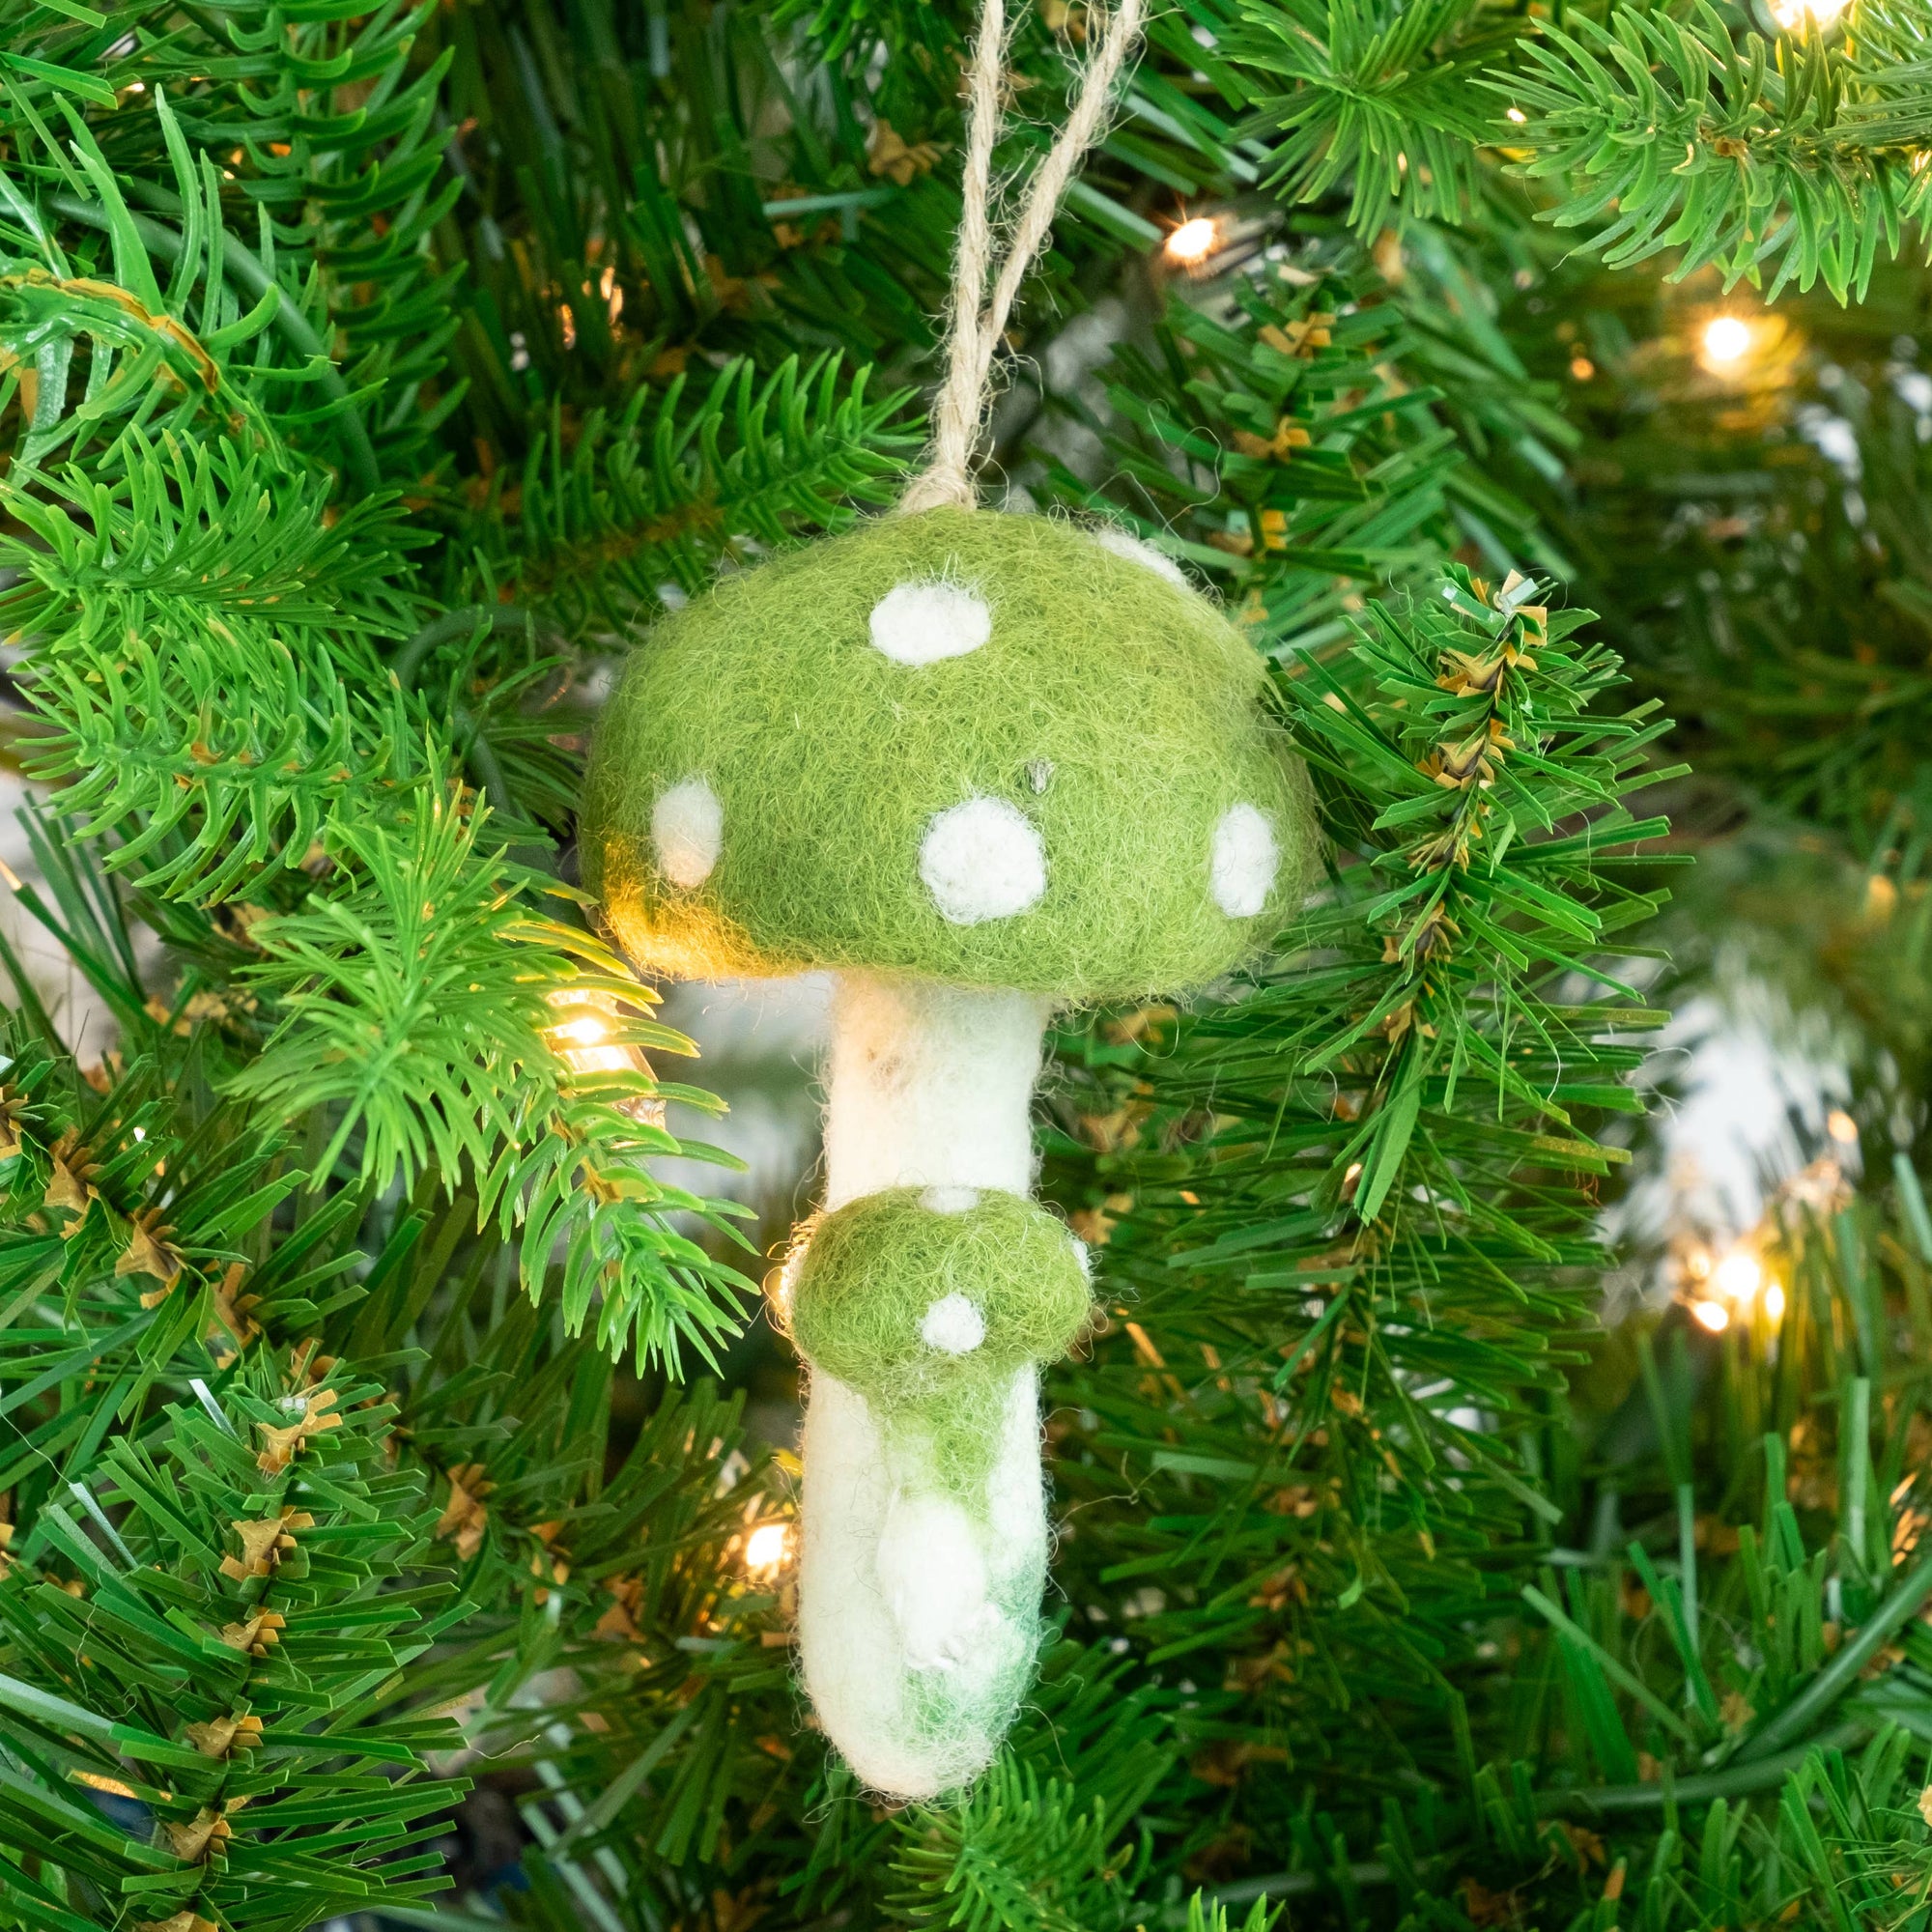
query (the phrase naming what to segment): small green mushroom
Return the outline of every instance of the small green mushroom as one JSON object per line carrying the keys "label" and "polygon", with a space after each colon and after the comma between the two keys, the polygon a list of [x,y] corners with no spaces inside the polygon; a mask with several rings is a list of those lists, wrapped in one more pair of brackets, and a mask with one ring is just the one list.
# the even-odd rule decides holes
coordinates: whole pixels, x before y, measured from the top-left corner
{"label": "small green mushroom", "polygon": [[878,1413],[888,1436],[920,1438],[929,1448],[933,1478],[941,1487],[971,1496],[983,1489],[998,1437],[997,1421],[1017,1370],[1057,1360],[1078,1335],[1091,1311],[1085,1248],[1059,1219],[1028,1198],[1001,1191],[895,1188],[860,1197],[801,1232],[797,1264],[787,1269],[789,1333],[809,1363],[858,1390]]}
{"label": "small green mushroom", "polygon": [[[599,725],[581,825],[582,870],[623,946],[647,968],[698,979],[837,970],[826,1122],[826,1218],[796,1271],[798,1340],[814,1365],[804,1447],[799,1646],[806,1684],[827,1732],[866,1782],[902,1797],[924,1797],[965,1781],[989,1759],[1023,1694],[1037,1646],[1048,1535],[1038,1463],[1037,1367],[1070,1337],[1067,1236],[1026,1201],[1035,1180],[1030,1114],[1046,1018],[1054,1007],[1183,992],[1211,982],[1264,945],[1295,906],[1313,867],[1316,837],[1307,778],[1264,710],[1261,657],[1172,562],[1116,528],[938,507],[879,521],[733,578],[663,622],[632,661]],[[934,1331],[986,1350],[983,1366],[943,1368],[941,1343],[909,1324],[933,1267],[967,1268],[976,1283]],[[976,1232],[1018,1211],[1005,1266]],[[973,1204],[951,1235],[929,1191]],[[1050,1234],[1063,1262],[1043,1268],[1028,1258]],[[1058,1336],[1044,1354],[1002,1338]]]}

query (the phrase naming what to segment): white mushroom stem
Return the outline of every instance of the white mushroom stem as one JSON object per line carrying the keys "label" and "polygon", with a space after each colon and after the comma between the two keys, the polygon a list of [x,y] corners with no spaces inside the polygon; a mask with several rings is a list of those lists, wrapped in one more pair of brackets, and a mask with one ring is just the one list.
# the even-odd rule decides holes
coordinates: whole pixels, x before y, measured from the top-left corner
{"label": "white mushroom stem", "polygon": [[843,974],[834,1005],[825,1131],[827,1210],[881,1189],[908,1186],[994,1188],[1026,1195],[1034,1182],[1031,1106],[1050,1002],[1028,993],[952,987],[929,981]]}
{"label": "white mushroom stem", "polygon": [[804,1680],[820,1724],[864,1784],[901,1799],[928,1799],[970,1781],[993,1756],[1032,1675],[1047,1554],[1037,1377],[1031,1365],[1015,1376],[989,1489],[987,1521],[978,1522],[952,1499],[934,1492],[889,1444],[863,1396],[823,1372],[812,1377],[804,1435],[799,1640]]}
{"label": "white mushroom stem", "polygon": [[[805,1684],[827,1734],[865,1783],[902,1798],[926,1798],[969,1780],[993,1755],[1031,1671],[1048,1548],[1035,1370],[1016,1374],[986,1494],[976,1510],[938,1490],[920,1442],[888,1442],[863,1395],[820,1371],[811,1378],[804,1443],[799,1632]],[[825,1129],[828,1208],[887,1187],[935,1188],[934,1205],[969,1206],[973,1189],[1032,1190],[1031,1104],[1049,1003],[1035,996],[852,974],[843,977],[835,1005]]]}

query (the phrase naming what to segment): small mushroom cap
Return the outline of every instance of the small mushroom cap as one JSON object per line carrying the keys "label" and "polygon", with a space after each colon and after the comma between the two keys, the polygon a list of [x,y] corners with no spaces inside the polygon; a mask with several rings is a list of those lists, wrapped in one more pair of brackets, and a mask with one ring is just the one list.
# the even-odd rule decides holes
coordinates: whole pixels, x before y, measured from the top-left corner
{"label": "small mushroom cap", "polygon": [[861,967],[1090,1002],[1204,985],[1264,942],[1297,902],[1313,867],[1316,837],[1306,774],[1263,708],[1264,662],[1215,606],[1136,554],[1132,542],[1047,518],[938,509],[878,521],[732,578],[659,625],[632,659],[597,730],[581,826],[583,875],[630,953],[650,968],[692,979],[787,974],[815,967]]}
{"label": "small mushroom cap", "polygon": [[1062,1356],[1093,1313],[1085,1250],[1061,1220],[1027,1197],[999,1190],[896,1188],[863,1196],[807,1225],[785,1268],[791,1291],[786,1326],[810,1363],[864,1395],[892,1438],[904,1440],[908,1430],[930,1444],[935,1480],[963,1494],[984,1496],[983,1480],[1000,1450],[1001,1421],[1017,1369]]}

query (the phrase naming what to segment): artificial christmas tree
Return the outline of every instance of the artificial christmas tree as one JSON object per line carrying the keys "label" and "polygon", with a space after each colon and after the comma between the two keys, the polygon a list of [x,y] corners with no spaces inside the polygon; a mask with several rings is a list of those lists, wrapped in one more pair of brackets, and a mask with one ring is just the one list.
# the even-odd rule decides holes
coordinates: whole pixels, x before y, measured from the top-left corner
{"label": "artificial christmas tree", "polygon": [[[805,1721],[791,1652],[791,1445],[743,1435],[765,1262],[725,1194],[679,1187],[709,1103],[582,886],[573,836],[585,744],[613,659],[725,572],[894,502],[921,447],[960,206],[965,13],[891,5],[21,5],[0,40],[0,538],[13,754],[35,787],[15,911],[55,942],[103,1016],[75,1037],[14,941],[0,1125],[0,1922],[34,1927],[403,1925],[1155,1927],[1297,1920],[1421,1925],[1907,1925],[1926,1910],[1928,1224],[1921,1186],[1925,529],[1923,10],[1565,9],[1201,0],[1160,16],[1009,323],[1016,356],[980,448],[989,498],[1123,526],[1217,599],[1259,652],[1325,828],[1318,890],[1253,970],[1192,1000],[1063,1015],[1035,1123],[1043,1196],[1094,1248],[1103,1327],[1046,1381],[1056,1636],[1000,1758],[951,1803],[874,1804]],[[1685,985],[1749,969],[1836,1011],[1858,1086],[1844,1127],[1734,1254],[1681,1242],[1672,1302],[1601,1331],[1605,1183],[1652,1153],[1630,1085],[1666,1001]],[[1015,27],[996,175],[1027,171],[1063,120],[1099,16],[1055,3]]]}

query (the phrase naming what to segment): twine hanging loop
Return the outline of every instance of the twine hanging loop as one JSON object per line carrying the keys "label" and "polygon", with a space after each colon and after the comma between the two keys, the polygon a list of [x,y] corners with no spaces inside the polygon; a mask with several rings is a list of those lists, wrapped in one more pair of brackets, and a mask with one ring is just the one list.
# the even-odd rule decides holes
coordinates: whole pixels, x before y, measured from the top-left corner
{"label": "twine hanging loop", "polygon": [[992,364],[1018,289],[1047,239],[1062,197],[1082,158],[1103,134],[1115,82],[1143,27],[1146,0],[1122,0],[1099,33],[1095,50],[1087,64],[1068,121],[1031,178],[1004,254],[996,264],[990,207],[991,159],[1002,118],[1001,93],[1009,31],[1003,0],[983,0],[967,83],[968,108],[961,219],[954,260],[946,378],[935,402],[933,438],[926,468],[915,477],[898,505],[903,514],[941,506],[977,507],[971,466],[987,402]]}

